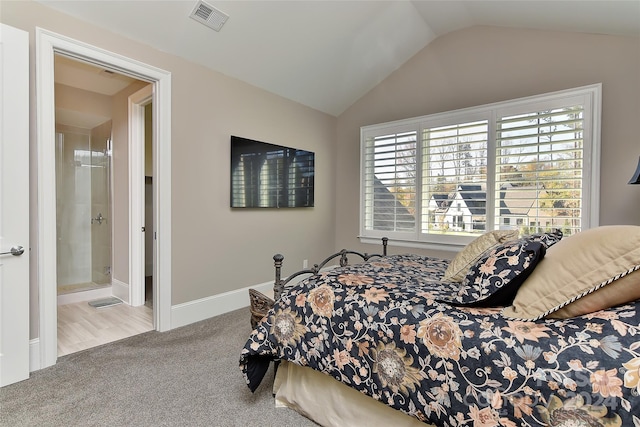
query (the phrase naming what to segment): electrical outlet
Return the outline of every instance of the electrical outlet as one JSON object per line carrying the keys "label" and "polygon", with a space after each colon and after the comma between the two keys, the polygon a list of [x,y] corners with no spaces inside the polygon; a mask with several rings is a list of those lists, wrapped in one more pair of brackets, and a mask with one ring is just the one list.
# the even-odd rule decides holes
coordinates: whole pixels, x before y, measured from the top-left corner
{"label": "electrical outlet", "polygon": [[308,267],[308,261],[309,260],[305,259],[303,261],[303,269],[309,268]]}

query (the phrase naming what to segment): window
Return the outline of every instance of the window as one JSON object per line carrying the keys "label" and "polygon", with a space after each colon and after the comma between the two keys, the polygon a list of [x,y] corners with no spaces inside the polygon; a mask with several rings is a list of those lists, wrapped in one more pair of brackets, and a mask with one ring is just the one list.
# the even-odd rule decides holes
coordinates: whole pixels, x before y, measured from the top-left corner
{"label": "window", "polygon": [[420,246],[441,245],[461,246],[487,230],[518,227],[525,234],[560,228],[567,235],[598,225],[599,161],[600,84],[586,87],[361,128],[361,206],[360,237],[365,241],[385,236],[411,245],[413,241]]}

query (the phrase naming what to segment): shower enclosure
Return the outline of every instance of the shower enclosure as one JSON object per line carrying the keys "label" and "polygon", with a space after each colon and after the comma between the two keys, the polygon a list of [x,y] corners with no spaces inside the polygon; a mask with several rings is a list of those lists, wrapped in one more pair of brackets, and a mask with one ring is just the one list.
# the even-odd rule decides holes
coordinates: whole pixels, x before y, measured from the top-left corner
{"label": "shower enclosure", "polygon": [[111,120],[91,129],[84,129],[62,125],[56,125],[56,196],[57,232],[57,287],[58,295],[103,288],[111,286],[112,235],[111,214]]}

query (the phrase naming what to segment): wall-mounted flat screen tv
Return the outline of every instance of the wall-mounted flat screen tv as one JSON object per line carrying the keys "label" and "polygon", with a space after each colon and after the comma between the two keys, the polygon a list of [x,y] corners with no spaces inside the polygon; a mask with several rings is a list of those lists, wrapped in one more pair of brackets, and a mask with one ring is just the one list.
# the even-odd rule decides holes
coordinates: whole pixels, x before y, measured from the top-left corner
{"label": "wall-mounted flat screen tv", "polygon": [[315,156],[313,152],[267,143],[235,136],[231,136],[231,159],[230,202],[231,208],[281,208],[314,207],[314,190]]}

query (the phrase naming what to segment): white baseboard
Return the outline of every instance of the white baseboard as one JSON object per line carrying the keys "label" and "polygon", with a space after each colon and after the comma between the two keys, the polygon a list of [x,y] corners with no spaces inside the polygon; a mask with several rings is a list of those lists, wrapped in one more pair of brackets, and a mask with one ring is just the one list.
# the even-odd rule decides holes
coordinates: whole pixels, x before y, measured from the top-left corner
{"label": "white baseboard", "polygon": [[[172,306],[171,311],[171,329],[183,326],[239,309],[250,305],[248,290],[251,288],[256,290],[273,299],[273,281],[267,282],[227,292],[209,297]],[[333,264],[324,267],[321,271],[326,271],[337,267],[337,265]],[[308,275],[302,275],[297,280],[302,280]]]}
{"label": "white baseboard", "polygon": [[39,338],[36,338],[29,341],[29,371],[31,372],[36,371],[41,369],[41,365],[40,348]]}
{"label": "white baseboard", "polygon": [[[272,298],[273,296],[273,281],[260,284],[240,289],[227,292],[209,297],[172,306],[171,311],[171,329],[183,326],[239,309],[244,307],[248,307],[250,303],[248,292],[250,287]],[[38,337],[29,341],[30,365],[30,372],[36,371],[41,369],[40,344]],[[120,295],[125,295],[128,300],[128,286],[124,283],[114,279],[111,288],[112,295],[124,300]]]}
{"label": "white baseboard", "polygon": [[247,289],[252,288],[270,297],[273,297],[273,281],[264,283],[227,292],[209,297],[172,306],[171,313],[171,329],[183,326],[239,309],[244,307],[248,307],[250,303]]}
{"label": "white baseboard", "polygon": [[97,289],[93,289],[65,294],[57,296],[57,305],[62,305],[86,301],[90,301],[96,299],[104,298],[112,296],[112,286],[107,286]]}
{"label": "white baseboard", "polygon": [[112,295],[120,299],[126,304],[130,304],[129,293],[130,295],[129,289],[129,285],[117,279],[112,278]]}

